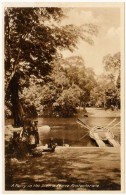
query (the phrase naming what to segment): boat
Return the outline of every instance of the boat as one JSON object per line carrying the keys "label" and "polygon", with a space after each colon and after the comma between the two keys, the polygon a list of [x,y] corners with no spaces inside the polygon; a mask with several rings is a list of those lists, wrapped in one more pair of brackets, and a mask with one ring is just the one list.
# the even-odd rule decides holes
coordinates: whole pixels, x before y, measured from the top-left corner
{"label": "boat", "polygon": [[114,135],[108,128],[101,126],[96,126],[92,128],[89,132],[90,137],[95,140],[97,138],[102,139],[100,140],[107,141],[108,139],[108,137],[112,139],[114,139]]}
{"label": "boat", "polygon": [[106,144],[102,141],[107,141],[109,139],[114,140],[114,136],[113,133],[106,128],[102,126],[97,126],[93,127],[89,132],[89,134],[90,138],[91,138],[96,141],[96,144],[100,147],[106,147]]}
{"label": "boat", "polygon": [[89,127],[89,126],[79,119],[77,119],[77,123],[78,123],[83,126],[89,130],[89,135],[91,139],[95,140],[98,146],[101,147],[106,147],[106,143],[105,145],[104,141],[108,141],[110,145],[112,145],[114,147],[118,147],[121,145],[114,139],[114,135],[113,133],[109,128],[102,126],[94,126],[93,128]]}

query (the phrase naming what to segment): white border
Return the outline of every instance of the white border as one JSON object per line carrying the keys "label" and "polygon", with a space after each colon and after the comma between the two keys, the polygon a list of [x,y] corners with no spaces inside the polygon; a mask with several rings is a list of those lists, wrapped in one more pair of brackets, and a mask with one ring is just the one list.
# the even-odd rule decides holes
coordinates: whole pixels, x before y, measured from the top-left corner
{"label": "white border", "polygon": [[[6,4],[11,3],[20,3],[27,2],[29,7],[30,6],[31,2],[33,6],[33,2],[47,2],[51,4],[55,2],[66,2],[74,4],[73,2],[77,2],[77,3],[81,2],[85,2],[100,3],[117,3],[115,2],[121,3],[126,1],[120,0],[96,0],[87,0],[89,1],[83,0],[78,0],[80,1],[72,0],[63,0],[65,1],[57,0],[52,0],[54,1],[48,0],[44,0],[42,1],[38,0],[34,1],[30,0],[24,1],[26,0],[16,0],[18,1],[13,0],[7,1],[9,0],[2,0],[0,4],[0,28],[2,31],[2,15],[3,9],[2,11],[3,3],[8,3]],[[3,81],[2,68],[1,69],[0,76],[0,96],[2,101],[0,101],[0,108],[1,112],[0,113],[0,126],[2,127],[3,121],[2,122],[3,115],[3,111],[2,113],[3,107]],[[0,61],[1,67],[3,63],[2,60],[3,56],[2,54],[3,50],[2,45],[2,34],[1,32],[0,41],[1,45],[0,50]],[[1,150],[3,146],[2,142],[3,144],[2,133],[1,134],[0,132],[0,146]],[[82,193],[86,194],[88,193],[92,194],[96,193],[101,194],[101,193],[97,191],[98,192],[91,192],[83,191]],[[2,170],[3,170],[1,160],[0,162],[0,173],[2,173]],[[57,193],[59,194],[63,194],[64,192],[58,192],[54,191],[56,192],[48,192],[48,193],[53,193],[53,194]],[[0,184],[4,183],[3,182],[2,174],[0,176]],[[39,191],[35,191],[35,194],[40,193],[45,194],[47,194],[47,192],[44,193],[43,192],[45,191],[37,192]],[[81,194],[81,193],[77,191],[71,192],[74,193]],[[103,192],[102,190],[102,195],[104,193],[110,194],[107,191]],[[67,194],[68,192],[68,194],[72,191],[69,191],[64,193]],[[2,195],[2,188],[0,188],[0,191]],[[16,194],[16,190],[15,193],[13,190],[12,194]],[[113,192],[110,193],[112,194],[116,193],[115,191]],[[120,156],[124,157],[124,153]],[[18,190],[17,194],[21,193]],[[126,74],[126,67],[124,71]],[[123,109],[122,114],[124,114],[124,110]],[[124,137],[122,137],[123,142],[124,141]],[[125,91],[126,89],[126,85],[125,87],[124,85]],[[123,162],[121,160],[121,162],[123,166]],[[1,131],[2,132],[3,128],[1,128]],[[126,8],[126,3],[125,5],[125,10]],[[126,146],[126,143],[123,144]],[[125,19],[126,22],[126,18],[126,15],[125,18]],[[125,27],[126,25],[125,21],[125,23]],[[3,154],[3,152],[0,153]],[[6,194],[8,194],[7,191]],[[123,84],[125,85],[125,83]],[[29,193],[31,193],[30,191]],[[118,191],[117,193],[119,193]],[[24,192],[23,194],[25,194]],[[34,194],[33,192],[32,194]],[[27,193],[28,195],[28,192]]]}

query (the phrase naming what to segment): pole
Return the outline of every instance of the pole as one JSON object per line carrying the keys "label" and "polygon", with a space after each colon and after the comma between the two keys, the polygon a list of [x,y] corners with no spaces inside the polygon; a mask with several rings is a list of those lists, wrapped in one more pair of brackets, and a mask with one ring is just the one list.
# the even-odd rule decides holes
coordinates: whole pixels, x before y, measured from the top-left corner
{"label": "pole", "polygon": [[110,130],[119,124],[120,124],[120,120],[119,122],[114,125],[114,126],[109,129]]}
{"label": "pole", "polygon": [[79,141],[85,137],[89,134],[89,132],[84,135],[84,136],[79,139]]}
{"label": "pole", "polygon": [[106,128],[112,124],[112,123],[116,121],[116,118],[108,124],[105,128]]}
{"label": "pole", "polygon": [[86,128],[87,127],[89,129],[91,129],[91,127],[87,125],[87,124],[83,122],[79,119],[77,119],[77,122],[80,122],[83,126],[84,124]]}
{"label": "pole", "polygon": [[91,129],[87,127],[87,126],[83,124],[79,121],[76,122],[79,123],[81,125],[82,125],[89,130]]}

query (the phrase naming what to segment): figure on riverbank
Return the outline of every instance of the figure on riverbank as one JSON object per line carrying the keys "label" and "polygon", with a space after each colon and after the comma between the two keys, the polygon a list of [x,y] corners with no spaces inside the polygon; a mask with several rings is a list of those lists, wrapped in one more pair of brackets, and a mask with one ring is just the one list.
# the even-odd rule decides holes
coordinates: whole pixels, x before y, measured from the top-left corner
{"label": "figure on riverbank", "polygon": [[9,153],[13,156],[17,158],[17,157],[21,158],[26,156],[28,154],[32,154],[32,149],[36,148],[39,143],[39,136],[38,129],[37,124],[38,126],[38,121],[34,121],[27,119],[25,119],[23,123],[23,128],[21,132],[20,133],[16,132],[14,132],[12,137],[10,141],[8,149],[9,149]]}
{"label": "figure on riverbank", "polygon": [[57,145],[54,141],[53,137],[51,137],[48,144],[48,149],[52,152],[54,152]]}
{"label": "figure on riverbank", "polygon": [[22,141],[26,141],[28,143],[29,147],[29,149],[32,149],[36,147],[37,145],[38,143],[39,145],[39,136],[38,129],[37,124],[38,126],[38,121],[27,120],[24,122],[23,129],[23,130],[21,134],[22,140]]}
{"label": "figure on riverbank", "polygon": [[34,121],[34,125],[35,137],[35,141],[36,145],[39,144],[39,139],[38,126],[38,121]]}

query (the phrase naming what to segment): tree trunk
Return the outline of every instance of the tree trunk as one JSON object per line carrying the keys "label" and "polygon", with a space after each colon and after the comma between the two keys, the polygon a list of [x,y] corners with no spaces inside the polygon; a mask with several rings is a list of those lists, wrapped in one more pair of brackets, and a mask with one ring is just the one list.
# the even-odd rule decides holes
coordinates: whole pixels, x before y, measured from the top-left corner
{"label": "tree trunk", "polygon": [[[24,111],[20,101],[19,97],[15,97],[14,100],[12,97],[11,101],[12,99],[12,112],[14,120],[14,124],[12,124],[16,127],[19,127],[23,125],[23,121]],[[11,95],[14,96],[14,94]]]}
{"label": "tree trunk", "polygon": [[12,113],[14,120],[14,124],[12,124],[16,127],[19,127],[23,125],[23,121],[24,111],[19,98],[20,84],[19,86],[20,73],[18,73],[16,72],[11,80],[9,84],[9,89],[8,87],[9,93],[11,96],[12,109]]}
{"label": "tree trunk", "polygon": [[86,104],[87,103],[83,102],[83,110],[85,114],[86,112]]}

